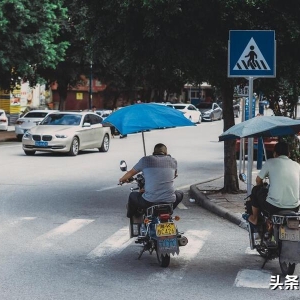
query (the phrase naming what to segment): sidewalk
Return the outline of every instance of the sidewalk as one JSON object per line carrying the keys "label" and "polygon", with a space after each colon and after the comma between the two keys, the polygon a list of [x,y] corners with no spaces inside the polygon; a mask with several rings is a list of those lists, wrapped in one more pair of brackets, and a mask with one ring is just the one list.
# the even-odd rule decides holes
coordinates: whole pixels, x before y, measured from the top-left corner
{"label": "sidewalk", "polygon": [[[196,184],[190,186],[190,198],[195,199],[195,203],[217,215],[228,220],[244,229],[248,230],[247,229],[246,221],[242,219],[242,215],[245,211],[244,205],[245,199],[247,196],[247,187],[246,183],[239,181],[240,193],[236,194],[223,194],[219,191],[224,187],[224,176],[220,176],[215,178]],[[257,173],[255,170],[253,173],[252,184],[255,183],[255,180]]]}

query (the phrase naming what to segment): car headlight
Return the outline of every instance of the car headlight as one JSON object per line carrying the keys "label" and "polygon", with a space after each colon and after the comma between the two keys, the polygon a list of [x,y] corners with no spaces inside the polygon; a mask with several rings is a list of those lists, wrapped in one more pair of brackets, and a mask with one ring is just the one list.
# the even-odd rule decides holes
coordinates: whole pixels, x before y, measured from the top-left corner
{"label": "car headlight", "polygon": [[64,134],[56,134],[55,137],[58,138],[67,138],[68,136]]}
{"label": "car headlight", "polygon": [[30,130],[28,130],[23,134],[23,138],[29,139],[29,137],[30,139],[32,135],[30,131]]}

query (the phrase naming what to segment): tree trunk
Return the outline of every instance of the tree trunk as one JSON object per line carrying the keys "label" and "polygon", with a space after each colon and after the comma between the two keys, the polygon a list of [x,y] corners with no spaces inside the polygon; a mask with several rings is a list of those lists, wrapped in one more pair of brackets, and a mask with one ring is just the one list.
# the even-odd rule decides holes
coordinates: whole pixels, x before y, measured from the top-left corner
{"label": "tree trunk", "polygon": [[[224,141],[224,186],[222,190],[225,193],[239,193],[239,185],[237,173],[237,168],[235,148],[235,140]],[[223,106],[224,130],[225,131],[234,125],[235,125],[234,119],[233,106],[233,90],[234,92],[233,86],[231,82],[227,81],[224,84],[221,90],[222,94]]]}

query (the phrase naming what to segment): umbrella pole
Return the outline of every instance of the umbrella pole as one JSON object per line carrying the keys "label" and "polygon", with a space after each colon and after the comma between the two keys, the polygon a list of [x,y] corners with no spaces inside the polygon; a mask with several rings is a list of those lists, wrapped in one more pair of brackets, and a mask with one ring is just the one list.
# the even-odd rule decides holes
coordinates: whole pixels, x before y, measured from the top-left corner
{"label": "umbrella pole", "polygon": [[145,142],[144,135],[144,131],[142,131],[143,147],[144,151],[144,156],[146,156]]}

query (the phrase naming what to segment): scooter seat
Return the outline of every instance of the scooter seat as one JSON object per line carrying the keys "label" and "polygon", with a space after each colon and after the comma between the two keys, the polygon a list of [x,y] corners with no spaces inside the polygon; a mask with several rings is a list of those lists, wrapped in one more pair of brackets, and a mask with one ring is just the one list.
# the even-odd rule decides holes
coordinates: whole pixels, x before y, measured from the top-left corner
{"label": "scooter seat", "polygon": [[297,217],[295,216],[300,216],[300,213],[298,212],[296,212],[292,210],[282,210],[277,213],[273,215],[288,216],[293,216]]}
{"label": "scooter seat", "polygon": [[147,215],[153,214],[151,215],[155,216],[159,216],[161,214],[172,214],[173,212],[173,207],[172,203],[162,203],[155,205],[148,208],[147,211]]}

